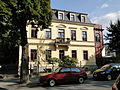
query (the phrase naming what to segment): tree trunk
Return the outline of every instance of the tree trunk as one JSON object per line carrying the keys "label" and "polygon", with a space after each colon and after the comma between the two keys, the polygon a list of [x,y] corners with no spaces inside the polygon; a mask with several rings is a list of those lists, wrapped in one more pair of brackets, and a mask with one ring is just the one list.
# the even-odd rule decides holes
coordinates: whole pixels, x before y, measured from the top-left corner
{"label": "tree trunk", "polygon": [[22,46],[22,54],[21,67],[20,80],[21,83],[27,83],[29,80],[29,71],[28,66],[29,62],[27,53],[28,51],[28,45],[24,45],[26,46]]}
{"label": "tree trunk", "polygon": [[26,26],[26,21],[25,23],[23,22],[22,21],[21,30],[20,28],[21,38],[21,42],[22,50],[22,54],[21,67],[20,78],[20,82],[23,83],[27,83],[29,80],[29,70],[28,66],[29,62],[28,47],[27,37]]}

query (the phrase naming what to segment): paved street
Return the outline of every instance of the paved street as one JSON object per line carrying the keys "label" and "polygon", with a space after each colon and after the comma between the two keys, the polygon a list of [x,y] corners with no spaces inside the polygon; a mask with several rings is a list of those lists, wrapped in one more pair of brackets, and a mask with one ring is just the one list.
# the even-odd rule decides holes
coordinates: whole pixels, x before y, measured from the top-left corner
{"label": "paved street", "polygon": [[93,81],[92,79],[88,79],[84,84],[71,84],[67,85],[69,84],[65,85],[58,85],[54,87],[50,87],[42,86],[38,83],[38,80],[34,80],[28,84],[27,85],[23,84],[18,84],[17,82],[19,81],[15,80],[0,80],[0,90],[49,90],[47,89],[52,90],[111,90],[111,85],[113,84],[114,80],[110,81]]}

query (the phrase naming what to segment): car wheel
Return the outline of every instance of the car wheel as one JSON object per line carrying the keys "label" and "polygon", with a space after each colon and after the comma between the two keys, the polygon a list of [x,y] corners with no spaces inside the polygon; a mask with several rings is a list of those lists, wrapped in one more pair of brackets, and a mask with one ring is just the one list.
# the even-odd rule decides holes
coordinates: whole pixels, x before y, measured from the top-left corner
{"label": "car wheel", "polygon": [[54,79],[50,79],[48,83],[50,87],[51,85],[51,87],[55,86],[56,82]]}
{"label": "car wheel", "polygon": [[97,78],[93,78],[93,80],[97,81],[98,79]]}
{"label": "car wheel", "polygon": [[112,76],[111,75],[107,75],[107,80],[110,80],[108,81],[112,80]]}
{"label": "car wheel", "polygon": [[84,80],[85,81],[83,77],[79,77],[78,79],[78,83],[82,84],[83,82],[84,84]]}

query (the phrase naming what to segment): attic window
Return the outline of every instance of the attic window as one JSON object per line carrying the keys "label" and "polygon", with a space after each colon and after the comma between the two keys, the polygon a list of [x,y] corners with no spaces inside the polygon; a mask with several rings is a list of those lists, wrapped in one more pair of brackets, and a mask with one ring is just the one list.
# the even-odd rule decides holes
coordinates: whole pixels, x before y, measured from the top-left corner
{"label": "attic window", "polygon": [[85,16],[82,16],[81,18],[81,22],[85,22]]}
{"label": "attic window", "polygon": [[75,19],[75,14],[70,14],[70,21],[75,21],[76,17]]}
{"label": "attic window", "polygon": [[60,20],[64,20],[64,13],[62,12],[58,12],[58,19]]}

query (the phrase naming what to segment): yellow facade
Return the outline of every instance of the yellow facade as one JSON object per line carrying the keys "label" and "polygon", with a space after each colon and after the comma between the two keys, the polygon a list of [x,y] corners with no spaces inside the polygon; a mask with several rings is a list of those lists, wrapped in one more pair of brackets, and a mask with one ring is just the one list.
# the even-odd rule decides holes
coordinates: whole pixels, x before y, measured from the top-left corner
{"label": "yellow facade", "polygon": [[[30,62],[35,63],[30,60],[31,58],[31,49],[37,49],[38,51],[38,47],[42,46],[43,51],[44,50],[48,50],[47,49],[52,51],[51,54],[52,57],[56,57],[59,58],[59,50],[65,50],[65,56],[68,55],[71,57],[72,57],[72,52],[70,51],[75,50],[77,51],[78,66],[91,65],[95,65],[96,61],[95,63],[95,51],[94,34],[94,25],[92,24],[87,24],[75,23],[65,22],[61,22],[53,20],[51,26],[48,27],[51,29],[51,39],[45,39],[45,33],[46,29],[45,28],[42,32],[40,29],[38,29],[37,34],[37,38],[31,38],[31,32],[32,26],[30,25],[27,26],[27,32],[29,48],[29,58]],[[65,38],[71,38],[71,30],[75,30],[76,32],[76,40],[70,40],[70,43],[68,44],[64,44],[58,45],[60,44],[56,45],[55,42],[55,40],[58,36],[58,29],[64,29],[65,31]],[[82,31],[86,31],[87,33],[87,41],[82,41]],[[84,60],[83,57],[83,51],[86,50],[88,51],[88,60]],[[46,63],[41,61],[39,62],[41,62],[41,66],[46,66]],[[44,60],[45,59],[45,55],[43,55]],[[37,59],[39,59],[38,57]]]}

